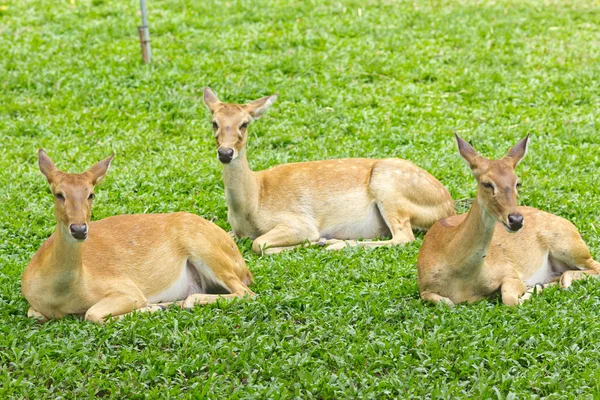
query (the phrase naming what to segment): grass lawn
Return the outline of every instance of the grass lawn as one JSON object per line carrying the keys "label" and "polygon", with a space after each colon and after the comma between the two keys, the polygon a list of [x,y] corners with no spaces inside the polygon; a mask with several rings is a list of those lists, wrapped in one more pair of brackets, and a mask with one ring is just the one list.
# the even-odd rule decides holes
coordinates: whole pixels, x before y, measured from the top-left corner
{"label": "grass lawn", "polygon": [[455,200],[474,198],[476,184],[456,151],[451,132],[458,132],[486,156],[498,157],[529,131],[533,136],[527,157],[517,169],[522,182],[521,203],[559,214],[576,224],[596,258],[600,257],[598,208],[600,153],[600,7],[597,1],[328,1],[244,0],[214,1],[148,0],[154,61],[150,66],[142,65],[136,26],[140,24],[138,1],[0,1],[0,398],[177,397],[244,398],[455,398],[597,398],[600,394],[600,283],[588,279],[567,291],[551,288],[522,307],[510,309],[493,300],[449,308],[424,304],[418,296],[415,261],[424,234],[405,247],[349,250],[333,253],[315,247],[263,258],[252,254],[250,240],[237,241],[255,277],[256,300],[224,302],[190,311],[173,309],[101,326],[70,318],[40,326],[26,318],[27,304],[20,294],[20,276],[32,255],[54,229],[51,195],[36,163],[36,148],[44,147],[60,168],[77,173],[113,151],[117,154],[110,172],[97,191],[93,220],[124,213],[194,212],[229,230],[222,181],[208,112],[202,102],[202,87],[211,86],[223,101],[244,102],[279,91],[279,99],[265,117],[251,125],[248,152],[251,167],[261,169],[288,162],[346,157],[399,157],[411,160],[443,181]]}

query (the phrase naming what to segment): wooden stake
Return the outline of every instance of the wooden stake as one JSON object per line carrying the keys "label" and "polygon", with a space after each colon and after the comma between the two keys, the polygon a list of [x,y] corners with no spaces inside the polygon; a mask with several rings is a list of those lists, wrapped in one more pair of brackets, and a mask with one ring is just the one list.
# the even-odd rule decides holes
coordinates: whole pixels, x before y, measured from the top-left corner
{"label": "wooden stake", "polygon": [[142,15],[142,25],[138,27],[138,31],[141,45],[142,49],[142,53],[143,61],[147,64],[151,62],[151,55],[150,38],[148,22],[147,16],[147,12],[145,0],[140,0],[140,3]]}

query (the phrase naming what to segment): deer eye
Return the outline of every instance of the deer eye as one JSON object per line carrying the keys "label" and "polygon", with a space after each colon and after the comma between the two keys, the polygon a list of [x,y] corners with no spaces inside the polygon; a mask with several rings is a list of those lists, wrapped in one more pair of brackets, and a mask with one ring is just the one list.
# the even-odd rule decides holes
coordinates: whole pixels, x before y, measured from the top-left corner
{"label": "deer eye", "polygon": [[240,129],[246,129],[248,127],[248,123],[247,122],[243,123],[240,127]]}
{"label": "deer eye", "polygon": [[482,186],[485,188],[489,189],[493,189],[493,185],[489,182],[482,182]]}
{"label": "deer eye", "polygon": [[94,193],[90,193],[88,197],[88,200],[93,200],[95,198],[95,194]]}
{"label": "deer eye", "polygon": [[64,201],[65,199],[64,195],[60,193],[56,193],[55,196],[55,198],[61,201]]}
{"label": "deer eye", "polygon": [[218,128],[218,124],[216,122],[212,122],[213,128],[215,130],[219,129]]}
{"label": "deer eye", "polygon": [[521,182],[517,182],[516,185],[517,188],[521,188],[522,185]]}

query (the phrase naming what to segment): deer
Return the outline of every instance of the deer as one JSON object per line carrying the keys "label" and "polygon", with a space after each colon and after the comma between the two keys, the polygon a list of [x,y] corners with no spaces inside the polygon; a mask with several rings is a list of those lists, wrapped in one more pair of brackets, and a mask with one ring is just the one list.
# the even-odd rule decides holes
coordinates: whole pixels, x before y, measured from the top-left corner
{"label": "deer", "polygon": [[471,145],[457,135],[456,140],[459,154],[468,164],[477,183],[477,194],[468,213],[442,219],[432,226],[425,236],[418,257],[418,286],[421,298],[427,302],[444,303],[450,306],[465,302],[469,303],[500,294],[502,303],[508,306],[517,306],[549,286],[558,284],[563,288],[567,288],[576,280],[600,274],[600,264],[593,259],[577,228],[566,219],[537,209],[518,205],[518,190],[521,184],[515,173],[516,168],[526,154],[529,140],[529,134],[513,146],[502,159],[491,160],[479,155]]}
{"label": "deer", "polygon": [[191,308],[199,304],[210,304],[219,300],[245,297],[255,295],[247,286],[252,282],[252,276],[241,254],[232,238],[218,226],[196,215],[189,213],[118,215],[91,222],[91,213],[95,187],[107,173],[114,155],[100,161],[83,173],[73,174],[60,171],[41,148],[38,152],[39,168],[48,181],[54,201],[55,231],[36,252],[22,275],[22,293],[30,305],[28,316],[40,322],[62,318],[67,315],[83,316],[86,321],[104,323],[110,317],[122,318],[133,311],[154,312],[173,304],[183,308]]}
{"label": "deer", "polygon": [[[399,158],[378,159],[352,158],[302,162],[279,165],[266,170],[255,172],[250,169],[246,153],[249,125],[264,114],[277,98],[277,94],[266,96],[246,104],[223,103],[208,86],[204,91],[204,102],[211,114],[218,159],[222,166],[225,196],[228,208],[228,220],[235,236],[252,238],[252,251],[259,254],[272,254],[306,245],[321,245],[330,250],[339,250],[348,246],[375,247],[405,244],[414,240],[413,230],[427,230],[438,220],[455,214],[453,202],[449,192],[435,177],[411,162]],[[357,241],[391,236],[390,240],[373,240]]]}

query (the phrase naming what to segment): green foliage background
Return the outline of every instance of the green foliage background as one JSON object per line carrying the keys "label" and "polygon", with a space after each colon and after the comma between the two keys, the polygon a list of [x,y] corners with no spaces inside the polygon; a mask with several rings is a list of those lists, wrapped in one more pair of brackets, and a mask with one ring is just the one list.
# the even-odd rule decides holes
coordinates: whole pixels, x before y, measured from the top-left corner
{"label": "green foliage background", "polygon": [[263,169],[280,163],[342,157],[397,157],[410,159],[439,178],[457,200],[474,197],[475,183],[456,153],[451,133],[458,132],[486,155],[497,158],[528,132],[533,134],[529,154],[517,171],[523,183],[521,203],[556,213],[576,223],[595,256],[599,250],[597,206],[600,158],[599,105],[600,4],[596,1],[329,1],[245,0],[217,1],[149,0],[154,63],[142,65],[136,27],[141,21],[137,1],[0,1],[0,312],[0,397],[23,398],[128,397],[335,398],[427,397],[516,398],[590,398],[600,396],[598,299],[600,288],[594,280],[578,283],[569,291],[552,289],[515,310],[491,300],[449,309],[422,304],[417,294],[415,260],[423,235],[402,248],[332,252],[310,248],[271,257],[254,257],[248,240],[238,242],[255,276],[258,299],[138,316],[102,327],[71,318],[40,326],[26,319],[27,304],[20,294],[20,276],[33,253],[53,230],[52,198],[36,165],[36,149],[43,146],[62,169],[77,172],[115,151],[114,166],[97,192],[94,220],[121,213],[194,212],[229,230],[221,178],[207,112],[201,100],[203,86],[211,86],[224,101],[245,102],[278,91],[280,98],[267,115],[250,127],[249,156],[253,169]]}

